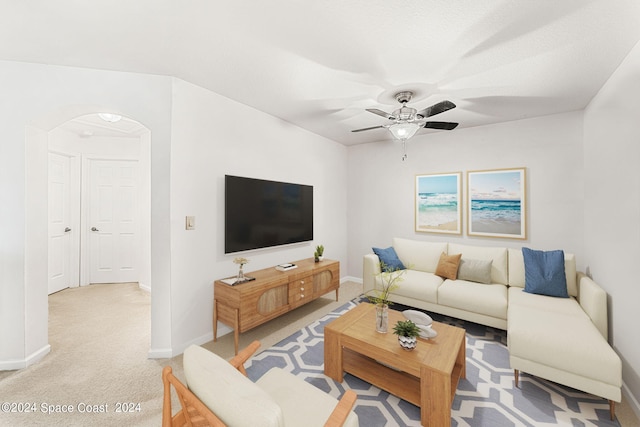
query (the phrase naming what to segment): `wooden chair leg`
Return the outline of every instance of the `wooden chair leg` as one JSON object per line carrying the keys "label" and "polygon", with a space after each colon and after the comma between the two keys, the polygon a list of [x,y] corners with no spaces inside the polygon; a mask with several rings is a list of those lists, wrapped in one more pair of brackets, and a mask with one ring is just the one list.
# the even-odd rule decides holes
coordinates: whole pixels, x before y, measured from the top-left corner
{"label": "wooden chair leg", "polygon": [[514,371],[515,383],[515,387],[518,388],[519,386],[519,372],[516,368]]}
{"label": "wooden chair leg", "polygon": [[613,422],[615,419],[615,401],[611,400],[609,400],[610,412],[610,417]]}

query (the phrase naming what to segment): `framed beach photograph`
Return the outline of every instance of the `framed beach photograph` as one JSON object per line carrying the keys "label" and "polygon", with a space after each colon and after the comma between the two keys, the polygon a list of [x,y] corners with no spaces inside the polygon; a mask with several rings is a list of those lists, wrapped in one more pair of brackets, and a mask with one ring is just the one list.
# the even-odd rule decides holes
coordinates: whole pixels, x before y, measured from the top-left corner
{"label": "framed beach photograph", "polygon": [[467,193],[468,197],[467,206],[468,213],[467,218],[467,235],[472,236],[482,236],[521,239],[526,239],[526,205],[525,188],[526,172],[525,168],[477,171],[467,172]]}
{"label": "framed beach photograph", "polygon": [[415,183],[415,231],[420,232],[462,234],[461,172],[449,173],[422,175],[417,175]]}

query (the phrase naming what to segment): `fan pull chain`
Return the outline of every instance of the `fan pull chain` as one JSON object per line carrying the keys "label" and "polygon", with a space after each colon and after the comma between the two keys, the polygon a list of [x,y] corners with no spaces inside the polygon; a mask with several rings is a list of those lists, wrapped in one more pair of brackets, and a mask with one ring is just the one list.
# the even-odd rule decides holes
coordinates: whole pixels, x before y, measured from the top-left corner
{"label": "fan pull chain", "polygon": [[407,159],[406,146],[406,140],[402,140],[403,153],[402,160],[403,161],[405,161]]}

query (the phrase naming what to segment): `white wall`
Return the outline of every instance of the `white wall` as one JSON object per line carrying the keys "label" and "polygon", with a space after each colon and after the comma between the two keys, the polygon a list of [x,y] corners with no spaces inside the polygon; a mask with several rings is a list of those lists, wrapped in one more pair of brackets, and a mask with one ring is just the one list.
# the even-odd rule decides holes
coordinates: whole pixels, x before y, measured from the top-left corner
{"label": "white wall", "polygon": [[585,112],[584,141],[585,185],[585,246],[590,274],[609,293],[610,339],[623,361],[623,377],[627,394],[632,394],[636,410],[640,413],[640,342],[637,329],[638,307],[640,300],[640,287],[638,283],[638,261],[640,257],[640,176],[637,171],[640,157],[640,45],[636,45],[626,59],[592,101]]}
{"label": "white wall", "polygon": [[[584,264],[583,243],[583,226],[582,113],[574,112],[506,123],[416,136],[408,142],[408,159],[403,162],[401,144],[389,141],[356,146],[349,148],[348,175],[349,196],[348,209],[349,275],[362,278],[362,255],[371,252],[371,246],[390,247],[393,236],[435,241],[456,241],[473,245],[518,247],[525,246],[543,250],[560,249],[576,254],[579,267]],[[466,233],[466,212],[463,213],[463,235],[458,235],[414,232],[414,184],[416,175],[436,173],[463,172],[463,192],[466,196],[466,171],[526,167],[527,185],[527,211],[528,227],[526,240],[468,237]],[[463,204],[465,210],[467,205],[465,197]]]}
{"label": "white wall", "polygon": [[171,79],[166,77],[0,61],[0,90],[2,94],[0,130],[0,198],[3,202],[0,217],[0,369],[16,369],[44,355],[48,348],[47,325],[47,294],[46,265],[39,261],[46,259],[47,213],[47,132],[64,122],[80,115],[102,111],[116,111],[141,122],[152,131],[152,178],[153,282],[157,289],[152,296],[152,318],[156,318],[151,335],[152,348],[170,348],[169,241],[169,164],[171,89]]}
{"label": "white wall", "polygon": [[[151,357],[167,357],[177,354],[191,342],[203,342],[212,337],[212,281],[236,273],[233,256],[223,254],[223,176],[233,174],[314,185],[315,242],[245,253],[251,260],[248,271],[312,256],[315,244],[325,244],[327,257],[340,260],[346,269],[346,147],[275,118],[185,82],[167,77],[0,61],[0,90],[3,94],[0,106],[0,195],[4,203],[0,213],[0,343],[0,369],[16,369],[34,362],[48,351],[47,316],[47,268],[39,260],[46,259],[47,235],[47,133],[64,122],[85,114],[103,111],[116,112],[142,123],[151,131],[151,266],[152,306]],[[184,231],[185,215],[196,215],[196,231]]]}
{"label": "white wall", "polygon": [[[203,342],[212,339],[213,280],[237,274],[237,266],[232,261],[238,254],[224,255],[224,174],[314,185],[314,242],[245,252],[241,255],[251,259],[244,272],[268,267],[281,263],[312,257],[316,244],[324,244],[327,257],[341,261],[344,276],[347,257],[346,236],[346,147],[303,130],[283,121],[189,83],[175,79],[172,120],[171,180],[172,302],[174,351],[179,352],[192,342]],[[196,217],[196,229],[189,231],[185,230],[185,218],[188,214]],[[221,326],[219,333],[227,333],[229,329]]]}

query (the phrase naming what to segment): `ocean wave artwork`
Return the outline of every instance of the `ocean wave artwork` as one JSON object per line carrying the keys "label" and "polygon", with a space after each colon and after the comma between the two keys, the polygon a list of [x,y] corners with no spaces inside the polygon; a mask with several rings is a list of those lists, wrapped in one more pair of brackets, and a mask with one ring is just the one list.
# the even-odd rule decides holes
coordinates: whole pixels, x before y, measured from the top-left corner
{"label": "ocean wave artwork", "polygon": [[428,226],[436,226],[457,220],[458,208],[457,194],[445,193],[423,193],[419,195],[419,210],[422,219],[421,224]]}
{"label": "ocean wave artwork", "polygon": [[460,217],[461,209],[460,205],[459,174],[448,174],[446,175],[436,175],[418,176],[417,181],[416,208],[416,230],[420,231],[452,233],[460,233]]}
{"label": "ocean wave artwork", "polygon": [[524,169],[488,171],[469,173],[469,234],[503,237],[525,238],[524,183]]}

